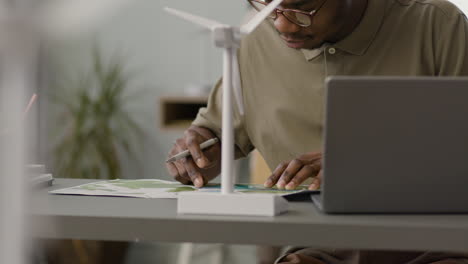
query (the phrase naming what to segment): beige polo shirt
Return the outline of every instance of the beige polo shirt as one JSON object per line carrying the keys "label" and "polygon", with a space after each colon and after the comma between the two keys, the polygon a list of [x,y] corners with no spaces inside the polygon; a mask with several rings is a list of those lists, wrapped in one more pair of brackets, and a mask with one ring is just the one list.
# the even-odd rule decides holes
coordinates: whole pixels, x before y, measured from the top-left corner
{"label": "beige polo shirt", "polygon": [[[235,132],[236,144],[240,154],[246,155],[256,147],[261,153],[272,170],[281,162],[288,160],[306,152],[322,149],[322,138],[324,102],[324,81],[327,76],[339,75],[448,76],[468,75],[468,22],[462,12],[449,2],[444,0],[370,0],[360,25],[347,37],[336,44],[326,44],[323,48],[314,50],[297,50],[287,47],[274,28],[271,21],[264,22],[257,30],[242,41],[239,56],[245,113],[242,118],[235,108]],[[202,108],[193,124],[209,128],[220,136],[222,91],[220,82],[211,93],[207,108]]]}

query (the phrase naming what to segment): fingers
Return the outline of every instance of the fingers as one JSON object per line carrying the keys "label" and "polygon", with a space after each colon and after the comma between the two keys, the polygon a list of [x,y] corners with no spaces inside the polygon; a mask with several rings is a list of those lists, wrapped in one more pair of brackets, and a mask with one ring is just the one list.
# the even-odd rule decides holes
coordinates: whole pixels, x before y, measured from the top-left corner
{"label": "fingers", "polygon": [[178,171],[174,163],[170,162],[170,163],[165,162],[167,163],[165,164],[168,171],[171,176],[175,178],[180,175],[179,174]]}
{"label": "fingers", "polygon": [[[313,164],[309,165],[306,165],[301,168],[286,186],[285,188],[288,190],[293,190],[302,183],[310,177],[316,177],[317,173],[321,170],[321,165],[319,164]],[[313,181],[316,179],[317,178],[314,178]]]}
{"label": "fingers", "polygon": [[276,186],[280,189],[284,189],[286,185],[288,185],[290,182],[305,165],[304,161],[297,159],[293,159],[283,173],[280,178]]}
{"label": "fingers", "polygon": [[185,133],[185,144],[188,150],[190,151],[192,158],[195,162],[199,168],[205,168],[211,165],[211,163],[200,148],[200,144],[205,141],[209,139],[210,138],[205,138],[200,135],[200,134],[193,130],[187,130]]}
{"label": "fingers", "polygon": [[[293,190],[302,183],[309,178],[314,178],[321,171],[322,163],[321,157],[318,156],[311,159],[303,160],[299,158],[293,160],[289,162],[282,163],[276,168],[272,174],[265,183],[265,187],[271,187],[276,184],[278,189],[282,189]],[[319,186],[320,184],[320,179],[319,179],[312,182]]]}
{"label": "fingers", "polygon": [[176,174],[172,175],[174,178],[176,180],[184,184],[188,184],[192,183],[192,181],[188,175],[187,170],[186,170],[184,165],[179,161],[172,163],[176,168],[177,172]]}
{"label": "fingers", "polygon": [[172,163],[166,163],[166,167],[168,170],[170,174],[175,180],[180,182],[181,183],[186,185],[191,183],[191,182],[188,178],[180,176],[182,175],[178,173],[180,172],[179,171],[175,164],[171,162]]}
{"label": "fingers", "polygon": [[320,170],[318,175],[313,180],[309,187],[309,190],[318,190],[321,186],[321,184],[323,176],[322,177],[323,173],[323,170]]}
{"label": "fingers", "polygon": [[194,163],[193,159],[189,158],[184,158],[186,159],[182,159],[183,164],[186,171],[191,181],[194,185],[194,186],[199,188],[204,186],[204,181],[202,175],[198,166]]}
{"label": "fingers", "polygon": [[[180,162],[176,161],[177,162],[172,162],[166,163],[166,167],[173,178],[183,184],[187,184],[191,183],[191,181],[184,167]],[[181,151],[182,147],[180,146],[181,140],[177,140],[174,144],[174,145],[169,154],[169,157],[173,156]]]}
{"label": "fingers", "polygon": [[[215,167],[219,163],[221,155],[221,145],[218,141],[216,144],[201,151],[201,153],[208,162],[206,166],[201,168],[207,169]],[[196,133],[200,139],[199,144],[209,139],[216,138],[216,135],[210,130],[206,128],[195,126],[191,126],[188,131],[190,131],[186,133]],[[191,146],[190,142],[188,142],[187,146]]]}
{"label": "fingers", "polygon": [[289,163],[288,162],[284,162],[284,163],[279,164],[277,168],[273,171],[272,175],[268,178],[264,184],[265,187],[270,188],[274,186],[283,173],[286,168],[287,168]]}
{"label": "fingers", "polygon": [[[192,183],[197,187],[201,187],[204,185],[204,181],[202,175],[198,166],[194,162],[192,158],[188,157],[189,158],[184,158],[171,163],[167,163],[166,166],[169,172],[174,179],[184,184]],[[178,153],[186,149],[185,140],[183,139],[178,139],[175,144],[171,152],[171,156],[176,153]]]}

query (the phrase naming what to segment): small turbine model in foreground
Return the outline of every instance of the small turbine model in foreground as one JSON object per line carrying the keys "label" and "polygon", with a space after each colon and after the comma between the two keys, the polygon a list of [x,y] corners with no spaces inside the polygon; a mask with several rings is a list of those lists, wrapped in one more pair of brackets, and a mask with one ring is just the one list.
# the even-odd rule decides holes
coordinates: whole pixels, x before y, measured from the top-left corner
{"label": "small turbine model in foreground", "polygon": [[89,29],[93,22],[107,14],[112,7],[117,7],[117,3],[131,2],[127,0],[72,0],[50,1],[24,0],[0,0],[0,52],[1,56],[0,69],[0,112],[2,112],[2,125],[7,123],[10,128],[14,128],[14,133],[0,133],[0,192],[1,196],[0,201],[0,263],[26,264],[31,262],[30,250],[35,248],[32,244],[33,235],[38,228],[47,223],[53,231],[54,225],[49,221],[29,221],[30,197],[32,191],[30,179],[25,170],[25,164],[34,152],[31,148],[36,142],[32,140],[26,140],[26,135],[35,136],[38,132],[33,128],[37,125],[26,126],[24,118],[24,104],[26,100],[37,87],[37,73],[41,72],[38,68],[40,64],[38,60],[42,44],[49,43],[42,41],[45,37],[56,36],[63,36]]}
{"label": "small turbine model in foreground", "polygon": [[237,50],[240,44],[241,36],[250,34],[264,19],[268,17],[283,0],[274,0],[246,24],[239,28],[223,24],[218,22],[166,7],[165,10],[172,14],[211,30],[215,46],[224,49],[223,58],[223,88],[222,133],[221,190],[221,194],[199,194],[193,193],[180,195],[178,201],[178,209],[179,213],[223,214],[266,215],[275,215],[287,210],[287,203],[282,197],[270,194],[246,195],[234,194],[234,177],[233,173],[234,155],[234,136],[232,102],[233,88],[239,111],[243,116],[244,111],[240,81],[239,67],[237,56]]}

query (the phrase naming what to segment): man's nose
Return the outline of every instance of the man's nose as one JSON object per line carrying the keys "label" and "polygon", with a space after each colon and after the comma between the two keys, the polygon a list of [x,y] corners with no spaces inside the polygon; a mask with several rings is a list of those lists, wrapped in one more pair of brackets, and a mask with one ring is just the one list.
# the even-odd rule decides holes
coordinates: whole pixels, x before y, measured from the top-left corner
{"label": "man's nose", "polygon": [[278,13],[277,16],[277,17],[274,22],[274,25],[279,32],[282,33],[295,33],[301,30],[301,27],[289,21],[282,13]]}

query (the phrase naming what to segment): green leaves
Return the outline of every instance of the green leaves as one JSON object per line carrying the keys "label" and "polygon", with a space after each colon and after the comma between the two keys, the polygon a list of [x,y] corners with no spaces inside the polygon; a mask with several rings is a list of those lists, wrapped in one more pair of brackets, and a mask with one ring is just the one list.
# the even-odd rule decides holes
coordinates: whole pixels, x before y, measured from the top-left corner
{"label": "green leaves", "polygon": [[136,148],[141,145],[140,141],[144,136],[144,132],[126,108],[128,97],[129,79],[125,72],[121,58],[114,57],[105,64],[102,59],[99,49],[95,47],[93,53],[91,71],[73,81],[62,83],[52,99],[62,108],[63,112],[57,120],[60,126],[58,142],[54,149],[54,157],[57,177],[116,179],[122,176],[121,160],[126,159],[136,160]]}

